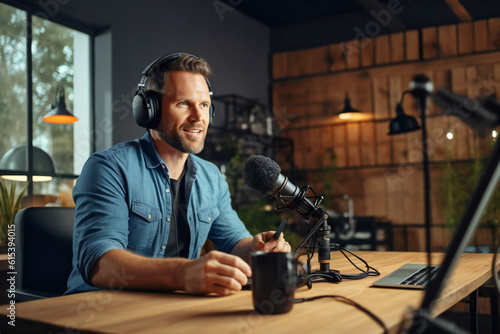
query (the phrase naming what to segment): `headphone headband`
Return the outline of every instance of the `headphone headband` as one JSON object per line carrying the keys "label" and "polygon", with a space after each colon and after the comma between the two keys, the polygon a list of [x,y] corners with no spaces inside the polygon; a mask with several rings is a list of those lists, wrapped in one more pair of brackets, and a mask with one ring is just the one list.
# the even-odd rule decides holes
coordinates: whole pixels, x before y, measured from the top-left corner
{"label": "headphone headband", "polygon": [[176,59],[183,55],[191,55],[186,53],[178,52],[179,53],[174,53],[165,55],[155,60],[151,63],[143,70],[141,74],[141,78],[139,84],[144,84],[145,86],[146,81],[149,77],[150,76],[152,71],[158,64]]}
{"label": "headphone headband", "polygon": [[[138,85],[138,89],[145,89],[145,85],[147,80],[151,74],[152,70],[159,64],[165,62],[166,62],[177,59],[183,55],[196,57],[195,56],[187,53],[182,52],[178,52],[176,53],[168,54],[161,57],[155,60],[151,63],[143,70],[141,74],[141,78]],[[206,81],[209,89],[210,96],[214,95],[213,94],[210,82],[208,78],[205,78]]]}

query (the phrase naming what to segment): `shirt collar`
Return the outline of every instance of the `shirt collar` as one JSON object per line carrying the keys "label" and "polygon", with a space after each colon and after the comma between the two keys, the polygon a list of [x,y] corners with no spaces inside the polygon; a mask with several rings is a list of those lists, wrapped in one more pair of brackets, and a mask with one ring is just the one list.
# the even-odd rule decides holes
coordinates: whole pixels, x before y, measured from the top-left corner
{"label": "shirt collar", "polygon": [[144,135],[141,139],[142,149],[143,147],[143,153],[147,169],[148,168],[156,168],[164,162],[162,160],[155,148],[150,134],[149,129],[148,128],[148,132],[144,134]]}
{"label": "shirt collar", "polygon": [[[160,156],[155,147],[151,135],[149,128],[148,130],[141,139],[143,149],[143,153],[146,165],[146,167],[151,169],[156,168],[161,165],[165,165],[166,170],[168,173],[168,168]],[[192,175],[196,175],[197,168],[194,160],[191,154],[189,154],[186,163],[186,172],[188,172]]]}

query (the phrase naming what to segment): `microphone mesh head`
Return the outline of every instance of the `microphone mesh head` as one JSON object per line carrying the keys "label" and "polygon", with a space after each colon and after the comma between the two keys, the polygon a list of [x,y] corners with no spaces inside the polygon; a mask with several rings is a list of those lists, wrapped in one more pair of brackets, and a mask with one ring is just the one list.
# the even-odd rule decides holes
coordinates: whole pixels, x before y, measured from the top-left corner
{"label": "microphone mesh head", "polygon": [[249,158],[246,162],[243,171],[243,177],[246,184],[250,187],[264,194],[267,193],[273,189],[281,171],[280,167],[276,162],[269,158],[261,155],[256,155]]}

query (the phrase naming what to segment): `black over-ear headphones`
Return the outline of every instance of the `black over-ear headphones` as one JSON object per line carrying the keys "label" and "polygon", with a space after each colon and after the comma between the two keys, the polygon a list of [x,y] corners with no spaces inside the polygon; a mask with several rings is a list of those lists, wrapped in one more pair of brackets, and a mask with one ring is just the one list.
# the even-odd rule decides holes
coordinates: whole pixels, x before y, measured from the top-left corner
{"label": "black over-ear headphones", "polygon": [[[143,70],[132,104],[132,109],[135,121],[139,126],[153,129],[158,126],[161,118],[162,108],[161,109],[162,94],[152,90],[146,90],[145,87],[146,83],[154,68],[160,64],[166,62],[176,59],[183,55],[190,55],[185,53],[172,53],[159,58],[154,61]],[[213,103],[210,106],[210,113],[209,124],[211,123],[213,118],[215,115],[215,109]],[[213,94],[209,80],[205,78],[211,97]]]}

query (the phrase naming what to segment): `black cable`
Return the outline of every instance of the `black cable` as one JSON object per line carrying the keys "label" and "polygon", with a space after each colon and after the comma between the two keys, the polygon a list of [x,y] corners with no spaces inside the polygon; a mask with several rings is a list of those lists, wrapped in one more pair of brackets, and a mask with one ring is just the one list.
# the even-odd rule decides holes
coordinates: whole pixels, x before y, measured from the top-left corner
{"label": "black cable", "polygon": [[326,273],[313,273],[315,274],[311,274],[308,276],[309,284],[312,284],[312,282],[318,279],[324,279],[328,282],[339,282],[339,281],[331,277],[333,276]]}
{"label": "black cable", "polygon": [[[359,274],[341,274],[342,279],[352,279],[350,280],[361,279],[370,276],[379,276],[380,272],[374,268],[368,265],[366,261],[357,255],[345,248],[337,244],[333,244],[333,250],[339,250],[350,263],[357,269],[362,272]],[[311,246],[309,247],[311,251],[306,254],[299,255],[299,257],[303,255],[307,255],[307,267],[309,274],[311,271],[311,261],[313,257],[315,252],[316,241],[317,235],[311,242]],[[315,273],[308,276],[308,285],[310,286],[314,280],[321,279],[325,279],[332,282],[338,282],[326,274]],[[344,252],[347,252],[355,257],[365,264],[366,270],[364,270],[357,266]]]}
{"label": "black cable", "polygon": [[322,298],[333,298],[352,306],[353,306],[360,310],[366,314],[382,327],[384,334],[388,334],[388,330],[387,328],[381,319],[373,313],[364,307],[352,300],[346,297],[338,295],[322,295],[318,296],[305,298],[294,299],[294,303],[299,303],[304,302],[311,301]]}
{"label": "black cable", "polygon": [[317,237],[317,235],[315,235],[312,241],[312,251],[308,252],[307,257],[307,263],[308,273],[312,272],[311,271],[311,264],[310,264],[315,252],[315,248]]}
{"label": "black cable", "polygon": [[[368,265],[366,261],[357,255],[335,243],[334,249],[338,249],[344,256],[354,267],[362,272],[361,274],[347,275],[341,275],[342,279],[359,279],[370,276],[377,276],[381,274],[374,268]],[[295,299],[294,302],[299,303],[324,298],[332,298],[339,299],[340,301],[355,307],[369,316],[383,328],[385,334],[389,332],[387,328],[380,318],[364,307],[350,299],[346,297],[337,295],[322,295],[313,297]],[[312,282],[316,279],[324,279],[331,282],[339,282],[332,279],[331,275],[324,273],[316,273],[308,275],[307,285],[310,290],[312,287]],[[307,264],[308,272],[311,272],[311,265],[310,263],[315,251],[316,237],[315,236],[310,247],[311,251],[307,253]],[[357,266],[347,255],[345,252],[347,252],[363,262],[366,268],[366,271]]]}
{"label": "black cable", "polygon": [[[341,247],[339,247],[340,252],[344,255],[344,256],[354,267],[362,272],[361,274],[347,275],[343,274],[341,275],[343,279],[359,279],[364,278],[370,276],[379,276],[380,272],[374,268],[368,265],[368,263],[363,259],[357,255],[345,248]],[[344,252],[345,251],[352,255],[358,259],[365,264],[366,270],[366,271],[360,268],[355,264],[353,262]]]}

